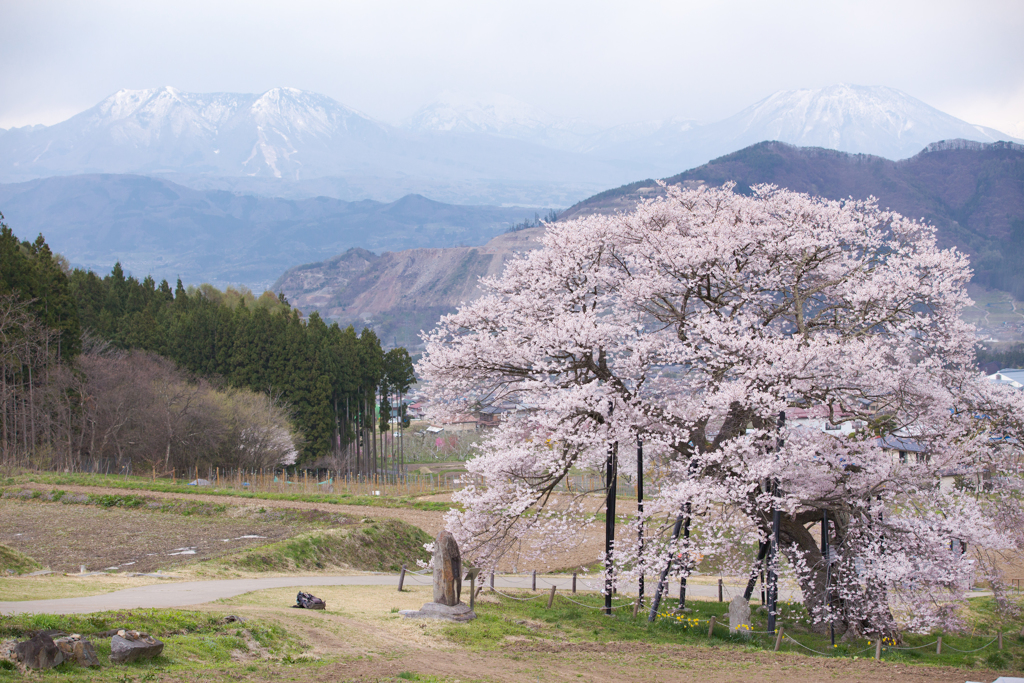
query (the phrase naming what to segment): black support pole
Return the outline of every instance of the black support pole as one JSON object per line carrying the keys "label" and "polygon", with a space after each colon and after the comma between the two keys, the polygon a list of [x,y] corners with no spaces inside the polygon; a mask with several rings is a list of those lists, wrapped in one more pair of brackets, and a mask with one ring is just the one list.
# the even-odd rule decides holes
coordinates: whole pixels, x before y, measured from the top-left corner
{"label": "black support pole", "polygon": [[688,551],[688,543],[691,520],[691,505],[688,501],[685,505],[685,516],[683,533],[684,537],[684,548],[687,548],[686,554],[681,563],[681,578],[680,595],[678,609],[681,610],[685,609],[686,603],[686,598],[687,574],[690,565]]}
{"label": "black support pole", "polygon": [[749,601],[756,585],[759,574],[763,571],[763,564],[770,544],[767,542],[761,542],[759,545],[759,550],[756,562],[752,569],[748,583],[744,593],[744,598]]}
{"label": "black support pole", "polygon": [[639,572],[638,595],[638,609],[642,608],[645,595],[643,555],[644,543],[643,500],[643,454],[642,441],[638,437],[637,444],[637,491],[638,531],[638,556]]}
{"label": "black support pole", "polygon": [[604,611],[606,615],[612,615],[612,601],[614,585],[613,580],[613,567],[612,558],[614,538],[617,476],[617,443],[609,447],[606,475],[607,496],[606,503],[606,536],[605,581],[605,604]]}
{"label": "black support pole", "polygon": [[[825,564],[826,580],[824,598],[826,609],[831,609],[831,564],[829,556],[830,551],[829,546],[829,527],[828,512],[824,509],[821,525],[821,552],[823,560]],[[835,646],[835,639],[834,622],[830,615],[830,630],[831,644]]]}
{"label": "black support pole", "polygon": [[[649,622],[654,622],[657,615],[657,611],[662,597],[665,593],[667,588],[667,578],[671,568],[673,557],[670,555],[665,567],[661,572],[656,591],[652,599],[648,618]],[[681,513],[677,518],[673,530],[671,544],[674,545],[678,538],[684,522],[685,514]]]}
{"label": "black support pole", "polygon": [[[781,513],[775,501],[778,495],[778,480],[773,480],[770,488],[772,499],[772,522],[768,562],[768,628],[769,632],[775,633],[778,596],[778,580],[777,571],[781,517]],[[786,419],[785,412],[781,411],[778,416],[777,427],[780,431],[784,428]],[[776,453],[783,444],[781,439],[776,442]]]}
{"label": "black support pole", "polygon": [[[778,558],[779,532],[780,522],[780,510],[773,503],[772,528],[768,558],[768,593],[767,597],[768,605],[768,632],[775,633],[778,593],[778,579],[776,569]],[[772,488],[773,498],[777,491],[774,484]]]}

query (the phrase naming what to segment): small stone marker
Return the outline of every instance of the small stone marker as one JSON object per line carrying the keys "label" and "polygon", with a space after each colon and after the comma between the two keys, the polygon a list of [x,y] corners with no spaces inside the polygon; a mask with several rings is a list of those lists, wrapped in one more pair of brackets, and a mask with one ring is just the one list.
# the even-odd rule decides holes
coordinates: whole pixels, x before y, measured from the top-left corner
{"label": "small stone marker", "polygon": [[29,640],[17,643],[14,649],[15,655],[27,668],[45,670],[58,665],[63,662],[65,658],[63,653],[54,642],[51,636],[44,633],[39,633]]}
{"label": "small stone marker", "polygon": [[117,663],[127,663],[142,659],[151,659],[161,654],[164,644],[160,641],[147,634],[136,631],[129,631],[121,630],[111,638],[111,648],[110,661]]}
{"label": "small stone marker", "polygon": [[751,624],[751,612],[749,602],[742,595],[738,595],[729,602],[729,625],[730,633],[749,633]]}
{"label": "small stone marker", "polygon": [[461,622],[469,621],[477,617],[471,607],[460,602],[462,577],[461,570],[461,558],[456,540],[449,531],[442,531],[435,541],[433,560],[433,602],[427,603],[419,610],[404,610],[399,613],[405,618],[430,618]]}

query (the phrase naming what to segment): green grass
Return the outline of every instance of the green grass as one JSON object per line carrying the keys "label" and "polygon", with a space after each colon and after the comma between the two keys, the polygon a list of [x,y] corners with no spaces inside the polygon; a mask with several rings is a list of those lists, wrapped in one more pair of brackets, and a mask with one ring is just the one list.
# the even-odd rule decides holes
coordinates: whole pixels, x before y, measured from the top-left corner
{"label": "green grass", "polygon": [[[108,612],[85,615],[17,615],[4,617],[0,623],[0,638],[24,639],[41,630],[51,630],[66,633],[78,633],[90,638],[101,664],[100,670],[85,670],[70,663],[63,664],[44,676],[60,675],[61,680],[149,681],[177,679],[188,672],[202,672],[214,666],[223,671],[232,669],[245,670],[245,664],[234,660],[233,653],[251,653],[247,641],[255,643],[262,651],[273,659],[291,662],[302,650],[297,641],[278,625],[251,620],[241,623],[224,624],[221,615],[180,610],[137,609],[128,611]],[[121,628],[139,630],[150,634],[164,642],[165,647],[160,657],[125,665],[114,665],[109,662],[110,637],[93,635]],[[0,667],[0,680],[22,680],[17,672]]]}
{"label": "green grass", "polygon": [[22,574],[31,572],[39,569],[41,565],[34,559],[24,554],[5,545],[0,544],[0,574]]}
{"label": "green grass", "polygon": [[250,571],[278,571],[323,569],[329,567],[347,566],[365,571],[398,571],[402,565],[418,559],[430,559],[422,545],[431,541],[430,536],[420,529],[400,520],[389,519],[370,522],[358,528],[317,531],[241,552],[216,561]]}
{"label": "green grass", "polygon": [[253,492],[207,486],[203,487],[188,486],[186,482],[175,482],[170,480],[97,474],[34,472],[8,478],[4,483],[11,484],[38,483],[53,485],[71,485],[140,490],[188,495],[203,495],[262,500],[279,500],[374,507],[409,508],[433,511],[447,511],[454,505],[449,503],[422,501],[403,496],[369,496],[344,493],[320,494]]}
{"label": "green grass", "polygon": [[[519,598],[541,596],[533,600],[521,601],[499,597],[500,603],[478,602],[475,609],[479,619],[466,624],[444,626],[444,633],[448,639],[474,650],[500,650],[509,638],[543,641],[600,643],[638,641],[659,644],[716,645],[748,650],[774,650],[775,635],[756,632],[746,636],[728,633],[728,603],[688,601],[692,612],[676,616],[670,612],[678,605],[674,599],[664,602],[660,617],[652,625],[644,612],[633,618],[631,607],[623,607],[609,617],[596,608],[603,605],[603,597],[591,595],[570,596],[587,607],[574,604],[563,595],[556,595],[552,609],[546,609],[547,593],[512,593]],[[971,613],[980,617],[974,634],[943,634],[943,654],[936,655],[934,645],[913,650],[884,645],[881,656],[885,661],[970,668],[977,666],[1013,672],[1024,671],[1024,639],[1020,635],[1020,622],[1013,620],[984,619],[995,612],[990,597],[971,600]],[[832,647],[828,636],[815,633],[808,629],[806,615],[800,604],[783,604],[778,622],[790,636],[806,647],[824,654],[814,654],[785,639],[780,650],[814,656],[874,658],[874,644],[864,639]],[[1014,632],[1004,634],[1004,650],[998,651],[995,644],[975,653],[960,653],[952,649],[971,650],[983,646],[992,639],[988,634],[998,628],[1012,628]],[[902,648],[910,648],[934,643],[936,636],[905,634]],[[752,617],[752,631],[766,631],[766,618],[754,605]],[[708,637],[709,619],[713,615],[717,621],[712,638]],[[629,605],[630,599],[620,599],[615,604]]]}

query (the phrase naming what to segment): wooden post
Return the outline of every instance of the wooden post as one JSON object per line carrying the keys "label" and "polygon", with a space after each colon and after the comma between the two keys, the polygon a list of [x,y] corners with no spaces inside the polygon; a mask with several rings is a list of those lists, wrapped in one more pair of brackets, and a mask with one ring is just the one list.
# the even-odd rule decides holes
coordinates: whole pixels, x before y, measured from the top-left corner
{"label": "wooden post", "polygon": [[633,615],[634,619],[638,614],[641,605],[639,595],[638,598],[634,603]]}
{"label": "wooden post", "polygon": [[493,569],[490,573],[490,577],[489,582],[491,591],[494,592],[495,588],[494,587],[494,572]]}
{"label": "wooden post", "polygon": [[941,655],[942,645],[942,637],[941,635],[937,637],[936,650],[936,655]]}
{"label": "wooden post", "polygon": [[556,586],[553,585],[551,588],[547,605],[547,607],[549,610],[552,606],[556,590]]}
{"label": "wooden post", "polygon": [[536,570],[533,570],[532,575],[532,591],[536,591],[537,588],[536,583]]}
{"label": "wooden post", "polygon": [[708,632],[708,636],[710,639],[713,635],[714,628],[716,624],[716,620],[715,616],[711,616],[710,618]]}
{"label": "wooden post", "polygon": [[403,588],[406,571],[406,566],[402,564],[398,585],[398,592],[402,592]]}
{"label": "wooden post", "polygon": [[882,639],[880,635],[876,640],[875,659],[876,661],[880,661],[881,655],[881,651]]}
{"label": "wooden post", "polygon": [[475,605],[476,590],[475,585],[475,573],[470,573],[470,609],[473,610]]}
{"label": "wooden post", "polygon": [[572,578],[572,593],[576,595],[577,589],[577,573],[573,571]]}
{"label": "wooden post", "polygon": [[997,635],[998,637],[998,650],[1003,650],[1003,634],[1000,630]]}
{"label": "wooden post", "polygon": [[718,602],[723,602],[723,581],[720,577],[718,580]]}
{"label": "wooden post", "polygon": [[775,652],[779,651],[783,639],[784,633],[784,629],[780,625],[778,629],[774,649]]}

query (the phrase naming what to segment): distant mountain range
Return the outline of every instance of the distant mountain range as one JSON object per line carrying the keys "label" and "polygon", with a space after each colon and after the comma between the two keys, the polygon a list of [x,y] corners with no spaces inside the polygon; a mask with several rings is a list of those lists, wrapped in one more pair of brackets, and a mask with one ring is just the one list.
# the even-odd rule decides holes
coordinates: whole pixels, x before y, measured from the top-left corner
{"label": "distant mountain range", "polygon": [[412,192],[455,203],[566,206],[601,189],[639,177],[669,175],[756,142],[771,140],[899,159],[912,156],[933,141],[956,138],[987,142],[1012,139],[1003,133],[962,121],[892,88],[838,85],[820,89],[779,92],[723,121],[704,125],[684,118],[601,128],[579,121],[563,121],[532,106],[501,94],[482,98],[446,94],[397,127],[377,121],[324,95],[288,88],[276,88],[261,94],[187,93],[171,88],[121,91],[62,123],[0,131],[0,182],[14,182],[49,176],[94,173],[126,173],[159,176],[196,189],[219,189],[297,198],[324,195],[346,200],[371,199],[392,201]]}
{"label": "distant mountain range", "polygon": [[414,194],[389,203],[370,201],[348,202],[326,197],[296,200],[190,189],[162,179],[132,175],[82,175],[50,178],[0,186],[0,210],[16,235],[29,241],[42,232],[53,250],[62,253],[75,265],[107,273],[115,261],[140,278],[148,274],[174,282],[179,275],[186,284],[245,285],[259,292],[293,264],[326,258],[352,247],[380,251],[481,244],[517,223],[535,217],[534,209],[442,204]]}
{"label": "distant mountain range", "polygon": [[[1024,251],[1024,145],[958,140],[932,144],[914,157],[900,161],[818,148],[802,148],[778,142],[759,143],[664,180],[690,187],[736,181],[738,191],[747,192],[752,184],[771,183],[797,191],[833,198],[877,196],[880,205],[935,224],[942,247],[955,246],[970,254],[977,284],[1010,292],[1024,301],[1024,271],[1018,258]],[[416,250],[369,257],[350,252],[333,260],[292,268],[275,285],[304,310],[320,310],[322,314],[349,322],[366,321],[387,336],[415,348],[419,329],[432,327],[438,317],[479,294],[474,284],[480,275],[493,273],[513,252],[536,247],[542,228],[498,237],[479,249]],[[597,194],[560,214],[559,222],[592,214],[631,210],[639,200],[660,195],[664,190],[651,179]]]}

